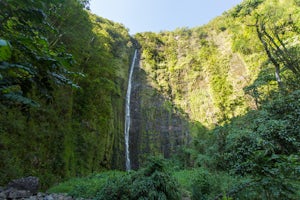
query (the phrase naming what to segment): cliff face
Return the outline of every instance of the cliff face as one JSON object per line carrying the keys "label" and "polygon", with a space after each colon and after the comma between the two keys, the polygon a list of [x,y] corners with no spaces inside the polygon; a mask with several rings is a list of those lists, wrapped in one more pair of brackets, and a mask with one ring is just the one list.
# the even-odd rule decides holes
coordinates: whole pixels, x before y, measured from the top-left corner
{"label": "cliff face", "polygon": [[[166,158],[169,158],[180,150],[181,148],[190,143],[191,139],[189,129],[189,122],[185,115],[168,100],[154,88],[150,84],[146,73],[141,65],[141,62],[137,62],[134,70],[133,79],[133,85],[131,99],[131,111],[132,121],[130,131],[130,147],[132,168],[137,169],[142,162],[149,156],[154,155],[162,155]],[[139,53],[138,60],[140,57]]]}
{"label": "cliff face", "polygon": [[[1,68],[0,77],[0,185],[4,185],[12,179],[30,175],[39,177],[43,189],[64,179],[77,176],[82,176],[108,169],[123,169],[124,163],[124,97],[126,92],[128,72],[132,50],[132,41],[127,29],[122,25],[89,13],[77,0],[69,0],[62,2],[48,2],[36,1],[29,3],[13,0],[8,4],[0,0],[1,11],[0,16],[1,25],[0,32],[0,40],[9,41],[11,46],[11,52],[4,56],[0,45],[0,66],[3,61],[12,67],[5,69]],[[5,98],[6,93],[12,95],[16,92],[19,96],[14,99]],[[23,69],[32,69],[36,74],[26,73]],[[27,102],[38,102],[39,106],[34,107]],[[36,20],[38,12],[44,20]],[[16,70],[15,65],[23,67]],[[10,26],[11,22],[17,25]]]}
{"label": "cliff face", "polygon": [[[128,75],[134,43],[127,30],[124,26],[91,14],[81,7],[76,0],[68,0],[64,3],[21,4],[19,0],[12,0],[10,4],[0,1],[4,12],[0,12],[1,26],[0,33],[1,41],[10,41],[13,51],[6,53],[0,49],[0,60],[12,64],[11,68],[6,71],[5,65],[0,74],[0,125],[0,184],[4,184],[12,179],[26,175],[38,176],[43,183],[52,184],[65,178],[84,175],[108,169],[125,169],[124,148],[124,108]],[[202,27],[178,29],[170,32],[153,33],[149,32],[136,34],[135,38],[141,47],[139,54],[139,61],[134,69],[131,105],[130,151],[132,166],[135,170],[148,156],[162,154],[166,159],[185,152],[185,148],[190,146],[192,138],[213,127],[227,123],[233,118],[244,114],[259,107],[260,102],[267,100],[272,92],[278,89],[272,65],[257,34],[254,23],[262,23],[265,33],[265,40],[270,42],[269,47],[275,56],[281,48],[275,49],[268,37],[279,27],[287,26],[286,31],[281,34],[282,40],[277,42],[277,35],[273,35],[276,45],[283,41],[292,61],[296,63],[299,49],[299,1],[281,0],[246,1]],[[72,81],[81,87],[76,89],[54,81],[48,83],[49,94],[31,82],[31,78],[21,66],[36,66],[44,70],[45,62],[40,56],[30,57],[41,47],[45,48],[40,53],[52,62],[53,51],[65,55],[70,65],[66,67]],[[23,22],[14,19],[23,19],[22,13],[26,15],[34,10],[45,11],[47,23],[41,23],[29,17],[27,26],[22,30],[10,24],[15,23],[24,26]],[[30,107],[21,101],[3,100],[4,94],[15,91],[27,98],[39,102],[41,107]],[[284,64],[289,60],[279,60],[282,78],[290,76]],[[22,32],[31,29],[33,21],[37,28],[36,31]],[[54,30],[49,31],[45,24],[53,24]],[[29,33],[38,34],[30,38],[22,36]],[[48,73],[42,73],[38,80],[42,80]],[[16,71],[15,66],[22,68]],[[12,85],[6,86],[11,80]],[[20,41],[23,46],[19,47]]]}
{"label": "cliff face", "polygon": [[[135,163],[146,155],[162,152],[165,157],[172,155],[176,150],[177,146],[189,144],[190,138],[197,135],[201,135],[201,131],[224,125],[234,118],[245,115],[248,111],[258,109],[263,102],[268,101],[271,95],[278,90],[279,76],[282,75],[282,79],[290,78],[290,73],[287,69],[294,63],[298,63],[295,54],[299,48],[299,29],[294,27],[299,27],[299,3],[295,1],[256,0],[258,1],[246,1],[213,20],[205,26],[192,28],[179,28],[173,31],[164,31],[159,33],[147,32],[135,34],[135,38],[141,46],[141,60],[139,68],[135,71],[135,87],[133,91],[133,118],[132,149],[142,156],[133,159]],[[280,56],[284,59],[273,60],[284,48],[291,61],[286,60],[283,55]]]}
{"label": "cliff face", "polygon": [[228,31],[217,31],[213,28],[209,26],[191,29],[181,29],[171,32],[165,32],[156,34],[152,33],[143,33],[137,36],[138,40],[142,43],[142,67],[147,75],[149,84],[154,88],[172,105],[176,107],[188,116],[189,121],[195,121],[204,125],[209,128],[226,121],[235,116],[243,114],[250,107],[252,102],[251,98],[248,99],[243,90],[255,77],[258,70],[251,70],[242,56],[231,49],[232,38]]}

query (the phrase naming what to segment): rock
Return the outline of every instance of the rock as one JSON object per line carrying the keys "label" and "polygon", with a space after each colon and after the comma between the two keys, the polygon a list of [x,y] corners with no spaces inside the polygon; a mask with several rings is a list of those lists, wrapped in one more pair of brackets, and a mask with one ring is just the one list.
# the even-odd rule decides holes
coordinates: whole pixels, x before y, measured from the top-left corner
{"label": "rock", "polygon": [[19,199],[24,198],[28,198],[33,194],[30,191],[26,190],[19,190],[14,189],[10,190],[7,196],[7,198],[12,199]]}
{"label": "rock", "polygon": [[0,194],[0,200],[5,199],[7,199],[7,194],[6,196],[5,192],[2,191]]}
{"label": "rock", "polygon": [[39,198],[36,196],[30,196],[32,197],[21,199],[24,200],[45,200],[43,198]]}
{"label": "rock", "polygon": [[52,195],[48,195],[44,197],[44,200],[54,200],[54,197]]}
{"label": "rock", "polygon": [[39,198],[37,199],[46,200],[72,200],[74,199],[66,194],[47,194],[49,195],[45,195],[44,198]]}
{"label": "rock", "polygon": [[34,177],[27,177],[25,178],[17,179],[10,182],[7,186],[8,187],[0,187],[0,200],[5,200],[9,199],[14,200],[90,200],[92,199],[74,198],[65,193],[52,194],[46,193],[37,192],[38,186],[38,178]]}
{"label": "rock", "polygon": [[[49,194],[45,193],[37,192],[39,184],[37,183],[39,182],[38,178],[34,177],[27,177],[25,178],[17,179],[12,181],[4,188],[5,187],[0,187],[0,200],[5,200],[9,199],[16,200],[76,200],[74,199],[79,200],[78,198],[74,198],[63,193],[59,194]],[[83,200],[85,199],[80,199]]]}
{"label": "rock", "polygon": [[60,193],[62,194],[52,194],[38,193],[38,194],[34,196],[30,196],[29,198],[22,198],[22,200],[76,200],[74,199],[79,200],[86,200],[82,198],[81,199],[79,198],[74,198],[70,196],[69,196],[66,194]]}
{"label": "rock", "polygon": [[39,179],[36,177],[30,176],[28,177],[17,179],[14,180],[9,183],[8,182],[7,188],[13,188],[19,190],[23,190],[31,192],[33,194],[37,194],[39,187]]}
{"label": "rock", "polygon": [[43,193],[39,192],[37,195],[37,197],[43,199],[46,195],[47,194]]}
{"label": "rock", "polygon": [[68,194],[58,194],[57,199],[62,200],[73,200],[73,198],[72,197],[67,195]]}

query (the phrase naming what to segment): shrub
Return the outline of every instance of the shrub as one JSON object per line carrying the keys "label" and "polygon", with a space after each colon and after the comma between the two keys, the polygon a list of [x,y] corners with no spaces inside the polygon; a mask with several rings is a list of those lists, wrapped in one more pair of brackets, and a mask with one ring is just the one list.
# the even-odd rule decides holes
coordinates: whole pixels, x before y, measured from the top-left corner
{"label": "shrub", "polygon": [[211,172],[204,168],[199,168],[199,169],[193,171],[193,176],[191,179],[191,183],[190,188],[192,195],[192,200],[196,200],[219,199],[230,199],[229,197],[235,195],[236,191],[241,189],[238,187],[241,185],[246,185],[242,183],[248,180],[244,179],[239,180],[237,177],[230,176],[228,173],[219,171],[219,172],[215,171]]}
{"label": "shrub", "polygon": [[96,199],[101,200],[110,200],[143,199],[149,199],[172,200],[177,200],[181,199],[178,182],[173,178],[170,174],[166,172],[166,168],[165,163],[162,159],[155,158],[151,158],[145,168],[143,168],[137,172],[133,172],[120,178],[112,179],[108,181],[105,185],[99,192],[96,197]]}
{"label": "shrub", "polygon": [[208,199],[209,194],[212,192],[212,185],[210,182],[210,175],[208,171],[204,170],[200,170],[193,179],[192,182],[192,199],[195,200],[204,200]]}
{"label": "shrub", "polygon": [[70,180],[53,187],[48,190],[48,192],[53,193],[66,193],[74,197],[89,198],[93,198],[98,192],[98,191],[102,189],[108,180],[119,179],[117,178],[124,177],[122,176],[126,173],[118,171],[117,171],[107,171],[109,172],[104,172],[99,174],[93,175],[83,178],[76,178],[70,179]]}

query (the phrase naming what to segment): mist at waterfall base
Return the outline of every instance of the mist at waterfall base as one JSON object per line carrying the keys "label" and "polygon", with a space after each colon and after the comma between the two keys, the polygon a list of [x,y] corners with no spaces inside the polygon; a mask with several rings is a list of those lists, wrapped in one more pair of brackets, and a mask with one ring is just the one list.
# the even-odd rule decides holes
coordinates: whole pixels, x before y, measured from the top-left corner
{"label": "mist at waterfall base", "polygon": [[130,155],[129,146],[129,140],[130,122],[131,122],[130,115],[130,101],[131,93],[132,79],[133,69],[134,69],[137,52],[137,50],[135,50],[130,69],[128,81],[128,85],[126,97],[125,114],[125,149],[126,167],[126,171],[132,170],[131,169]]}

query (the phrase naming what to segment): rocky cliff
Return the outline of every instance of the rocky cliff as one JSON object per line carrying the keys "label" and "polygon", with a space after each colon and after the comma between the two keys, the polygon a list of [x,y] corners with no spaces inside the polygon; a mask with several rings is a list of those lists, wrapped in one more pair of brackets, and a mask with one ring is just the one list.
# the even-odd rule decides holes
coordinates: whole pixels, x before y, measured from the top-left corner
{"label": "rocky cliff", "polygon": [[[157,155],[162,155],[166,158],[169,158],[176,153],[183,147],[191,142],[191,138],[189,128],[189,124],[187,116],[179,109],[175,106],[158,91],[152,87],[148,76],[143,68],[142,61],[138,61],[135,66],[133,77],[133,85],[131,99],[131,111],[132,121],[130,131],[130,147],[132,168],[136,170],[139,166],[147,157]],[[138,60],[140,60],[141,55],[139,52]]]}

